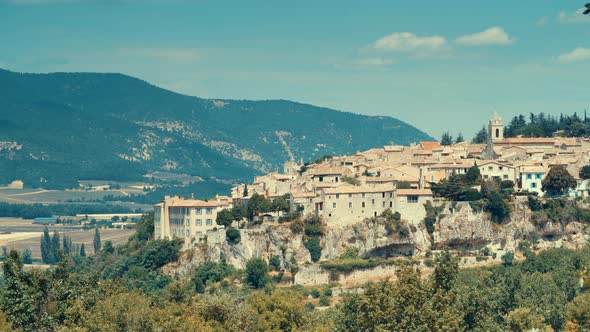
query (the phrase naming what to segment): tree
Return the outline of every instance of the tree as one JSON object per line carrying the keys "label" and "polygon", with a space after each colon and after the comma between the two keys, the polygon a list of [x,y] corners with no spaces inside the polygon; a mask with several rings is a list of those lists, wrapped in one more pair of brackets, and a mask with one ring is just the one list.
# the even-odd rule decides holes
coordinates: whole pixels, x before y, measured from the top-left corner
{"label": "tree", "polygon": [[101,248],[101,241],[100,234],[98,228],[95,228],[95,232],[93,242],[94,251],[95,255],[99,253]]}
{"label": "tree", "polygon": [[48,264],[52,263],[51,241],[51,240],[47,226],[45,226],[44,229],[43,234],[41,238],[41,250],[42,262]]}
{"label": "tree", "polygon": [[240,232],[238,229],[234,228],[228,228],[226,231],[226,237],[229,243],[234,244],[236,244],[240,242],[241,241],[241,237]]}
{"label": "tree", "polygon": [[465,175],[465,180],[466,180],[468,184],[472,185],[476,184],[479,179],[480,179],[481,173],[478,166],[474,165],[475,166],[470,167]]}
{"label": "tree", "polygon": [[106,240],[104,245],[102,249],[103,253],[107,254],[111,254],[114,253],[114,247],[111,240]]}
{"label": "tree", "polygon": [[459,133],[455,140],[455,143],[459,143],[464,142],[464,138],[462,134],[463,133]]}
{"label": "tree", "polygon": [[258,215],[260,213],[270,212],[272,207],[271,203],[265,196],[254,193],[251,197],[248,203],[247,209],[250,220],[253,220],[254,216]]}
{"label": "tree", "polygon": [[51,263],[55,263],[59,261],[60,257],[60,244],[59,233],[55,230],[51,240],[51,244],[50,248],[51,252]]}
{"label": "tree", "polygon": [[552,167],[547,175],[542,181],[542,190],[549,193],[561,195],[566,190],[575,188],[577,184],[574,178],[564,167],[560,166],[555,166],[557,167]]}
{"label": "tree", "polygon": [[586,165],[581,168],[579,173],[579,177],[585,180],[586,179],[590,179],[590,165]]}
{"label": "tree", "polygon": [[146,241],[153,238],[154,232],[154,214],[153,212],[146,214],[141,216],[140,220],[137,224],[137,230],[134,236],[140,241]]}
{"label": "tree", "polygon": [[240,204],[235,206],[231,209],[232,215],[233,213],[234,220],[239,221],[240,221],[248,216],[248,212],[246,207]]}
{"label": "tree", "polygon": [[63,251],[64,255],[69,255],[72,250],[72,243],[71,238],[67,237],[64,233],[62,244]]}
{"label": "tree", "polygon": [[590,15],[590,3],[586,3],[588,4],[585,4],[585,9],[583,13],[585,15]]}
{"label": "tree", "polygon": [[244,189],[242,195],[244,197],[248,197],[249,193],[248,190],[248,186],[249,185],[245,184]]}
{"label": "tree", "polygon": [[85,247],[84,243],[82,243],[80,247],[80,251],[79,255],[82,257],[85,257],[86,256]]}
{"label": "tree", "polygon": [[439,290],[448,291],[453,287],[457,276],[458,270],[458,259],[454,257],[449,251],[445,251],[438,256],[437,256],[435,260],[436,266],[434,272],[432,276],[435,290]]}
{"label": "tree", "polygon": [[26,248],[23,252],[23,263],[26,264],[32,264],[32,253],[30,249],[28,248]]}
{"label": "tree", "polygon": [[573,301],[568,304],[568,315],[569,319],[575,323],[577,328],[576,330],[582,331],[586,331],[590,329],[590,292],[586,292],[579,295],[574,298]]}
{"label": "tree", "polygon": [[284,198],[282,197],[281,197],[274,199],[272,202],[272,210],[275,212],[283,211],[284,212],[289,212],[290,208],[289,202]]}
{"label": "tree", "polygon": [[263,288],[270,280],[268,276],[268,267],[266,263],[262,259],[258,257],[254,257],[249,260],[246,265],[246,270],[247,278],[246,282],[251,286],[257,289]]}
{"label": "tree", "polygon": [[492,217],[492,220],[498,223],[502,223],[510,214],[510,206],[506,203],[502,197],[498,192],[492,191],[487,195],[488,201],[486,207],[486,211],[491,213]]}
{"label": "tree", "polygon": [[218,212],[216,219],[216,223],[221,226],[227,227],[231,226],[231,225],[235,219],[233,214],[230,210],[226,209],[222,209],[222,210]]}
{"label": "tree", "polygon": [[441,141],[441,145],[445,146],[452,145],[453,143],[453,139],[450,133],[447,131],[442,134]]}
{"label": "tree", "polygon": [[486,129],[484,125],[480,131],[476,133],[476,134],[472,140],[472,143],[477,144],[484,144],[486,143],[488,138],[488,134]]}

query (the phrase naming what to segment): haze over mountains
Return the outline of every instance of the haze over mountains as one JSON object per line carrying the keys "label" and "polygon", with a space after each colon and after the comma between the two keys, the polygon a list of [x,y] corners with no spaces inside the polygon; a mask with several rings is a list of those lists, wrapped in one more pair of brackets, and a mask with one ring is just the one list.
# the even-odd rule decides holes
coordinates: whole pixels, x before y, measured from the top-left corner
{"label": "haze over mountains", "polygon": [[410,125],[394,118],[358,115],[284,100],[252,101],[244,100],[213,100],[178,94],[152,85],[139,79],[120,74],[74,73],[23,74],[0,69],[0,185],[21,178],[27,186],[51,188],[77,187],[77,180],[90,179],[105,179],[123,181],[141,180],[144,174],[161,171],[221,179],[231,181],[247,179],[258,173],[279,169],[283,162],[292,158],[307,161],[329,154],[350,154],[363,149],[390,144],[408,144],[422,140],[433,140],[430,136]]}

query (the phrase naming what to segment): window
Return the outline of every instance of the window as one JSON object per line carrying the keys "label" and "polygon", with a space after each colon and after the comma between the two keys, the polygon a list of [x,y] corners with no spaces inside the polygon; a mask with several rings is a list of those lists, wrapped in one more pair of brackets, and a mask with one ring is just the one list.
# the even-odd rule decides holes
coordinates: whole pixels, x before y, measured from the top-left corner
{"label": "window", "polygon": [[190,221],[188,218],[186,221],[186,226],[190,226]]}
{"label": "window", "polygon": [[501,172],[503,170],[503,166],[500,166],[498,167]]}
{"label": "window", "polygon": [[365,202],[362,202],[362,206],[364,209],[365,205]]}
{"label": "window", "polygon": [[488,179],[488,175],[484,175],[484,179]]}
{"label": "window", "polygon": [[340,195],[338,194],[336,194],[336,199],[339,199]]}
{"label": "window", "polygon": [[202,219],[195,219],[195,226],[202,226]]}
{"label": "window", "polygon": [[190,230],[186,230],[186,237],[189,237],[190,235]]}
{"label": "window", "polygon": [[373,204],[371,205],[375,205],[375,199],[372,199],[371,203]]}
{"label": "window", "polygon": [[536,174],[536,179],[541,179],[542,178],[542,174]]}
{"label": "window", "polygon": [[498,138],[499,138],[499,136],[500,130],[497,128],[496,127],[495,133],[495,137]]}
{"label": "window", "polygon": [[508,175],[503,175],[503,179],[508,179]]}
{"label": "window", "polygon": [[335,182],[339,182],[339,178],[337,177],[335,177]]}
{"label": "window", "polygon": [[418,196],[416,195],[409,195],[407,199],[408,201],[408,203],[417,203],[418,201]]}
{"label": "window", "polygon": [[348,194],[348,198],[352,198],[352,194]]}
{"label": "window", "polygon": [[382,193],[382,198],[385,198],[385,192]]}
{"label": "window", "polygon": [[212,208],[208,208],[207,207],[206,212],[207,215],[211,215],[212,213]]}
{"label": "window", "polygon": [[363,193],[362,196],[362,198],[365,198],[365,193]]}
{"label": "window", "polygon": [[394,207],[391,205],[393,205],[391,201],[389,204],[390,209],[391,208]]}
{"label": "window", "polygon": [[353,207],[352,202],[349,202],[348,204],[349,208],[352,208]]}
{"label": "window", "polygon": [[534,183],[534,182],[530,184],[530,187],[533,188],[537,188],[537,183]]}
{"label": "window", "polygon": [[336,203],[334,202],[332,205],[334,210],[336,207]]}
{"label": "window", "polygon": [[323,182],[323,176],[320,176],[318,179],[319,182]]}
{"label": "window", "polygon": [[208,226],[212,225],[212,219],[206,219],[206,225]]}
{"label": "window", "polygon": [[384,200],[382,203],[382,207],[385,208],[386,204],[386,203]]}
{"label": "window", "polygon": [[196,208],[195,211],[195,213],[199,215],[202,214],[202,209],[200,208]]}
{"label": "window", "polygon": [[196,230],[195,235],[201,235],[202,233],[202,231],[197,231]]}
{"label": "window", "polygon": [[532,178],[532,174],[527,174],[526,177],[526,179],[531,180]]}
{"label": "window", "polygon": [[393,197],[393,193],[390,193],[389,196],[391,199]]}
{"label": "window", "polygon": [[488,168],[489,171],[492,171],[493,169],[492,165],[491,167],[490,165]]}

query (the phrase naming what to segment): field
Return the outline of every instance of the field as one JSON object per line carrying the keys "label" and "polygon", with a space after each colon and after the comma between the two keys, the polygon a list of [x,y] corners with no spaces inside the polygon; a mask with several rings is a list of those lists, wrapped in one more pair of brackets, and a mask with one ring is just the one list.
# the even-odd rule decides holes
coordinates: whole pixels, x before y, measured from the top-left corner
{"label": "field", "polygon": [[0,189],[0,202],[27,204],[32,203],[42,203],[46,204],[57,203],[62,203],[70,201],[86,200],[88,201],[100,199],[107,195],[120,196],[128,196],[134,194],[144,194],[143,190],[138,188],[126,188],[124,189],[114,190],[94,191],[72,190],[56,190],[34,189]]}
{"label": "field", "polygon": [[[34,258],[41,259],[40,246],[40,240],[44,227],[43,225],[33,225],[31,220],[25,220],[17,218],[0,218],[0,247],[7,247],[9,250],[13,248],[22,252],[25,248],[29,248],[32,252]],[[72,239],[72,243],[85,244],[85,250],[88,255],[93,254],[93,246],[94,230],[84,230],[79,226],[68,226],[56,225],[54,226],[48,226],[49,230],[52,235],[55,230],[60,234],[60,239],[65,234]],[[103,243],[108,240],[112,241],[114,245],[126,243],[135,230],[131,229],[100,229],[101,241]]]}

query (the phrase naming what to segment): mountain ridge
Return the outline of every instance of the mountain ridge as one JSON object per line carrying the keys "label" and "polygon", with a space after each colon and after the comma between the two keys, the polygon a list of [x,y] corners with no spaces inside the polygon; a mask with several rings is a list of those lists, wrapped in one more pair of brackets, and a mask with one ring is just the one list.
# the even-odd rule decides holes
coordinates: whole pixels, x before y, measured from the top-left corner
{"label": "mountain ridge", "polygon": [[390,144],[404,145],[422,140],[433,140],[429,135],[406,123],[392,117],[363,115],[281,99],[269,100],[209,99],[182,94],[159,87],[141,79],[118,73],[49,73],[45,74],[21,73],[0,69],[0,142],[16,143],[12,149],[0,147],[0,183],[6,183],[21,177],[28,186],[61,187],[75,187],[77,180],[104,177],[117,180],[138,180],[145,174],[156,171],[166,171],[235,181],[248,179],[257,174],[279,169],[283,162],[292,158],[310,160],[329,154],[349,154],[376,146]]}

